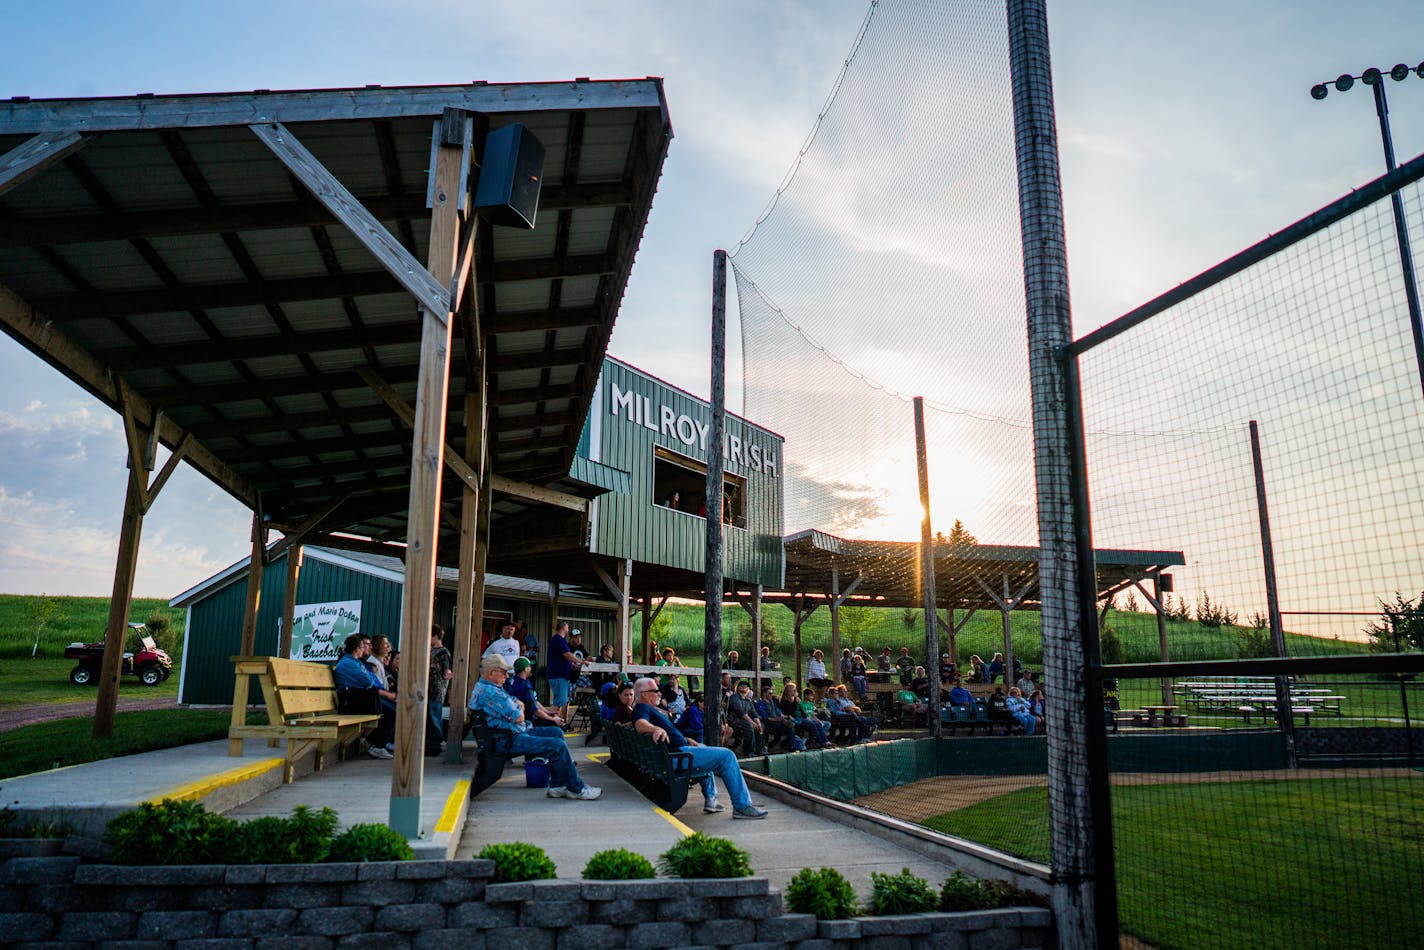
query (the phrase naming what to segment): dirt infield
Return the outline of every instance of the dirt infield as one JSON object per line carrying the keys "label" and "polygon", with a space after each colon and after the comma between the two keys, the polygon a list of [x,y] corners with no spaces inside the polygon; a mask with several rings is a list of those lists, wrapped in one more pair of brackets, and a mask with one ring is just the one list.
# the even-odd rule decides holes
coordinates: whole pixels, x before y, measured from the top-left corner
{"label": "dirt infield", "polygon": [[[918,823],[929,817],[962,808],[1027,787],[1047,787],[1046,775],[964,775],[935,777],[854,799],[854,804],[907,821]],[[1342,769],[1297,769],[1194,773],[1135,773],[1114,775],[1111,780],[1113,786],[1158,785],[1218,782],[1279,781],[1342,778]],[[1371,775],[1409,776],[1410,769],[1369,769]]]}

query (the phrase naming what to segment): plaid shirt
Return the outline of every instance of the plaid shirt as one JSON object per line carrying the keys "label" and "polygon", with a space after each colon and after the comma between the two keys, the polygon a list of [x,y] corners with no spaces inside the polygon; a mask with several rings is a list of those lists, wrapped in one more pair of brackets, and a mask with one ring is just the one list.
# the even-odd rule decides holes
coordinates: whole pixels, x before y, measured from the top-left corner
{"label": "plaid shirt", "polygon": [[484,714],[490,728],[506,729],[518,733],[527,732],[530,728],[528,721],[517,721],[524,711],[523,705],[501,687],[482,677],[478,681],[469,703],[469,708]]}

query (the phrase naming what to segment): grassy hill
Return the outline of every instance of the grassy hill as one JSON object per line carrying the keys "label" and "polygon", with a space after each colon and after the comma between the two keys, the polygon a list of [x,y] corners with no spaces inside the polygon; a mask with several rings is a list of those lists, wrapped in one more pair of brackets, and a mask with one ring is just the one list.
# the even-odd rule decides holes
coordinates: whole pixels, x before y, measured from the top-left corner
{"label": "grassy hill", "polygon": [[[111,599],[103,597],[44,596],[0,594],[0,658],[30,657],[36,638],[36,612],[47,602],[52,602],[59,613],[40,630],[39,656],[49,658],[62,657],[64,648],[72,642],[95,642],[103,639]],[[129,619],[134,622],[151,622],[152,618],[161,617],[167,620],[167,627],[155,639],[176,658],[182,642],[186,612],[169,608],[165,599],[137,598],[132,602]],[[125,647],[132,648],[132,639]]]}
{"label": "grassy hill", "polygon": [[[887,645],[896,656],[903,645],[920,661],[924,653],[923,611],[916,610],[857,608],[841,613],[842,647],[863,646],[874,655]],[[1211,629],[1194,622],[1169,621],[1167,625],[1170,655],[1173,660],[1238,658],[1253,631],[1247,627],[1227,626]],[[654,638],[662,645],[672,645],[687,663],[700,664],[704,634],[704,609],[700,605],[668,603],[655,626]],[[1156,620],[1154,614],[1110,612],[1107,624],[1122,644],[1122,662],[1151,662],[1160,659]],[[1002,647],[1002,622],[997,610],[973,615],[958,636],[959,659],[965,663],[973,653],[987,660]],[[1041,615],[1035,611],[1018,611],[1011,613],[1011,635],[1015,653],[1031,668],[1042,665]],[[777,604],[764,609],[764,642],[770,642],[774,655],[786,670],[790,668],[793,650],[791,610]],[[1365,652],[1364,644],[1286,633],[1287,653],[1292,656],[1316,656]],[[742,608],[730,604],[723,611],[723,649],[737,649],[745,657],[750,653],[750,618]],[[830,615],[822,606],[802,626],[803,657],[815,647],[830,652]],[[947,639],[941,631],[941,650],[947,650]]]}

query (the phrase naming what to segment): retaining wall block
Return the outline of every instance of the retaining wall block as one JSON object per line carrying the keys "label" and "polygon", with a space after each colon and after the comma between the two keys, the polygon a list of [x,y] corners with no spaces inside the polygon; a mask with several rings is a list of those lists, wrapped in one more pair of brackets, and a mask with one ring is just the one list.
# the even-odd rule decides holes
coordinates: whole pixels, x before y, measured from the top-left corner
{"label": "retaining wall block", "polygon": [[624,929],[610,924],[580,924],[560,931],[556,939],[556,950],[593,950],[600,947],[615,947],[622,944]]}
{"label": "retaining wall block", "polygon": [[126,887],[136,887],[210,886],[224,883],[227,865],[183,865],[179,866],[149,866],[119,867],[120,879],[114,882]]}
{"label": "retaining wall block", "polygon": [[686,945],[692,943],[692,932],[688,924],[674,921],[636,923],[627,932],[627,944],[631,947],[666,947]]}
{"label": "retaining wall block", "polygon": [[584,899],[594,901],[603,901],[627,898],[671,900],[687,896],[692,892],[689,883],[682,881],[650,879],[639,879],[624,881],[583,881],[580,885],[580,894]]}
{"label": "retaining wall block", "polygon": [[183,940],[215,937],[217,932],[217,916],[209,911],[157,911],[141,914],[135,935],[140,939],[173,940]]}
{"label": "retaining wall block", "polygon": [[958,931],[937,931],[925,938],[925,946],[939,950],[969,950],[969,939],[968,934]]}
{"label": "retaining wall block", "polygon": [[791,945],[795,950],[835,950],[836,946],[836,942],[828,939],[815,938],[798,941]]}
{"label": "retaining wall block", "polygon": [[376,913],[374,926],[379,930],[406,933],[433,927],[443,928],[446,921],[446,909],[441,903],[411,903],[382,906]]}
{"label": "retaining wall block", "polygon": [[329,907],[340,903],[342,885],[331,883],[327,884],[280,884],[270,885],[264,889],[263,906],[267,908],[284,908],[303,909],[315,907]]}
{"label": "retaining wall block", "polygon": [[756,928],[756,940],[783,943],[813,939],[817,933],[817,921],[813,914],[803,914],[787,913],[777,917],[769,917],[758,922]]}
{"label": "retaining wall block", "polygon": [[854,918],[843,920],[826,920],[818,921],[817,928],[817,936],[823,939],[836,940],[858,940],[861,935],[861,920]]}
{"label": "retaining wall block", "polygon": [[173,944],[169,941],[158,939],[145,940],[141,939],[131,939],[127,940],[110,941],[103,944],[104,950],[168,950]]}
{"label": "retaining wall block", "polygon": [[54,936],[58,940],[77,940],[94,942],[126,939],[133,935],[137,915],[129,912],[101,911],[97,912],[79,912],[67,914],[60,918]]}
{"label": "retaining wall block", "polygon": [[435,902],[445,904],[453,904],[481,900],[484,896],[486,884],[480,879],[460,877],[416,881],[414,901],[419,902]]}
{"label": "retaining wall block", "polygon": [[240,909],[227,911],[221,914],[218,926],[218,935],[225,937],[280,937],[290,933],[297,918],[297,911],[290,909]]}
{"label": "retaining wall block", "polygon": [[[531,886],[531,895],[530,899],[537,903],[556,901],[576,901],[580,899],[582,888],[582,881],[562,881],[555,879],[529,882]],[[639,893],[640,898],[648,895]]]}
{"label": "retaining wall block", "polygon": [[448,862],[441,860],[413,860],[409,861],[393,862],[396,879],[423,880],[436,879],[448,876]]}
{"label": "retaining wall block", "polygon": [[552,931],[534,928],[519,927],[497,928],[485,933],[486,946],[498,948],[502,950],[555,950],[555,936]]}
{"label": "retaining wall block", "polygon": [[[284,950],[330,950],[333,945],[333,938],[316,935],[293,935],[280,938],[280,947]],[[259,942],[256,947],[261,948],[269,947],[269,944]]]}
{"label": "retaining wall block", "polygon": [[92,905],[93,895],[80,888],[67,884],[43,884],[25,889],[13,888],[16,893],[7,901],[0,895],[0,906],[18,911],[22,910],[45,913],[59,913],[87,908],[98,909]]}
{"label": "retaining wall block", "polygon": [[0,933],[5,934],[6,941],[42,940],[50,936],[54,928],[54,921],[48,914],[29,912],[0,912]]}
{"label": "retaining wall block", "polygon": [[642,901],[629,897],[592,903],[590,915],[590,923],[608,923],[626,927],[630,925],[653,921],[656,919],[657,905],[656,901]]}
{"label": "retaining wall block", "polygon": [[657,920],[679,920],[690,923],[713,919],[718,916],[717,899],[689,896],[656,903]]}
{"label": "retaining wall block", "polygon": [[535,898],[521,907],[519,919],[522,926],[563,928],[588,923],[590,911],[588,904],[576,896],[572,899],[551,899],[547,900],[536,894]]}
{"label": "retaining wall block", "polygon": [[75,871],[81,866],[79,857],[59,856],[50,857],[29,857],[11,858],[0,865],[0,885],[10,883],[31,885],[45,883],[64,883],[74,880]]}
{"label": "retaining wall block", "polygon": [[335,863],[333,864],[313,864],[269,865],[265,866],[265,880],[269,883],[355,883],[360,865],[355,863]]}
{"label": "retaining wall block", "polygon": [[451,876],[492,879],[495,872],[495,862],[490,859],[473,859],[460,861],[446,861],[446,876]]}
{"label": "retaining wall block", "polygon": [[1047,908],[1035,907],[1026,907],[1017,909],[1020,916],[1020,926],[1026,927],[1049,928],[1053,927],[1053,919],[1051,911]]}
{"label": "retaining wall block", "polygon": [[447,927],[468,931],[486,931],[498,928],[510,928],[516,926],[518,921],[518,908],[514,906],[472,902],[453,906],[447,911]]}
{"label": "retaining wall block", "polygon": [[355,933],[363,932],[371,928],[374,912],[369,906],[341,906],[310,908],[299,911],[285,911],[294,915],[298,932],[335,937]]}
{"label": "retaining wall block", "polygon": [[861,937],[889,935],[908,935],[929,934],[933,928],[933,921],[929,914],[910,914],[906,915],[892,915],[880,917],[861,917]]}
{"label": "retaining wall block", "polygon": [[411,944],[411,934],[379,930],[371,932],[347,935],[336,939],[335,946],[339,948],[370,948],[370,950],[407,950]]}
{"label": "retaining wall block", "polygon": [[260,887],[223,885],[210,888],[194,888],[189,891],[186,902],[189,908],[194,909],[223,911],[227,912],[261,908],[264,893]]}
{"label": "retaining wall block", "polygon": [[451,928],[424,930],[411,936],[411,947],[415,950],[485,950],[486,944],[484,935],[481,931]]}
{"label": "retaining wall block", "polygon": [[262,883],[267,880],[268,865],[235,865],[227,867],[224,882],[233,885],[249,885]]}
{"label": "retaining wall block", "polygon": [[722,899],[718,902],[722,905],[722,917],[758,920],[768,917],[779,916],[783,909],[782,898],[779,892],[765,895]]}
{"label": "retaining wall block", "polygon": [[189,897],[197,888],[171,888],[151,885],[133,888],[118,885],[101,887],[74,887],[75,891],[85,897],[91,904],[91,909],[143,912],[181,909],[187,906]]}
{"label": "retaining wall block", "polygon": [[757,921],[742,919],[716,919],[695,928],[697,935],[713,939],[718,945],[735,945],[749,943],[757,939]]}
{"label": "retaining wall block", "polygon": [[385,880],[360,881],[341,886],[341,901],[345,906],[362,905],[375,907],[393,904],[404,904],[413,902],[416,892],[416,883],[412,881],[398,881],[391,879]]}
{"label": "retaining wall block", "polygon": [[184,944],[184,950],[236,950],[254,950],[256,942],[251,939],[232,937],[234,938],[217,938],[189,941]]}
{"label": "retaining wall block", "polygon": [[1021,936],[1016,927],[995,927],[990,929],[973,932],[967,935],[969,950],[1018,950],[1022,945]]}
{"label": "retaining wall block", "polygon": [[532,882],[509,882],[505,883],[491,883],[486,886],[485,901],[492,903],[500,903],[521,902],[531,899],[533,892]]}
{"label": "retaining wall block", "polygon": [[388,862],[362,862],[355,865],[357,870],[356,879],[360,881],[390,881],[396,879],[398,866],[404,862],[386,861]]}

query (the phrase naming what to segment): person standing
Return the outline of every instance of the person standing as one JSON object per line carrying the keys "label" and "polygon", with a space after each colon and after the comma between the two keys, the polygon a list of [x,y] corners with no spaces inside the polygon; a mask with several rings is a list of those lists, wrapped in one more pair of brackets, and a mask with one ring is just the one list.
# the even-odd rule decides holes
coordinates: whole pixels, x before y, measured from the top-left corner
{"label": "person standing", "polygon": [[577,678],[577,672],[584,662],[575,652],[576,647],[581,650],[581,633],[576,630],[571,632],[567,621],[557,621],[549,643],[548,658],[546,670],[549,682],[550,706],[560,718],[567,720],[568,712],[570,683]]}
{"label": "person standing", "polygon": [[512,668],[513,663],[521,654],[520,644],[516,638],[517,626],[512,618],[504,621],[501,627],[501,636],[489,644],[482,657],[497,655],[505,659],[507,665]]}
{"label": "person standing", "polygon": [[444,644],[445,630],[439,625],[433,625],[431,630],[429,676],[427,698],[427,705],[429,724],[425,744],[425,755],[430,756],[440,755],[443,735],[443,711],[449,684],[453,677],[453,663],[451,654]]}

